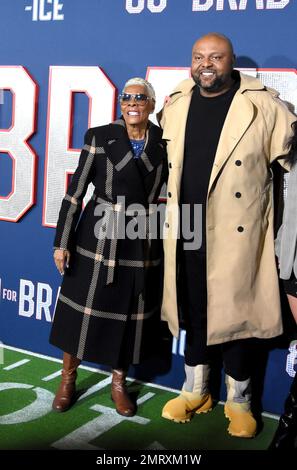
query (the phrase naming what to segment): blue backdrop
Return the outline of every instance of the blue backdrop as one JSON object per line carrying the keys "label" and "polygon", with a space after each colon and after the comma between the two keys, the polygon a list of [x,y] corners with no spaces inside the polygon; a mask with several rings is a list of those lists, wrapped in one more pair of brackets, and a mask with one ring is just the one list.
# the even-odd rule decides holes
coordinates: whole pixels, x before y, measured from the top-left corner
{"label": "blue backdrop", "polygon": [[[53,227],[61,188],[59,177],[65,179],[65,166],[69,157],[69,174],[73,169],[88,124],[97,125],[112,119],[117,113],[114,89],[120,90],[127,79],[134,76],[149,76],[156,87],[159,105],[180,79],[187,75],[190,62],[192,45],[196,38],[210,31],[218,31],[231,37],[237,57],[237,67],[252,69],[249,73],[258,73],[264,82],[280,90],[281,96],[293,105],[297,106],[296,55],[296,35],[297,15],[296,0],[72,0],[0,0],[0,88],[4,89],[0,100],[0,340],[6,344],[58,357],[61,353],[47,343],[60,280],[52,259]],[[291,343],[291,349],[275,349],[270,353],[263,393],[263,406],[266,411],[279,412],[288,389],[296,360],[296,347]],[[182,342],[174,343],[171,368],[163,367],[152,380],[179,389],[183,380]],[[63,154],[63,133],[55,130],[61,125],[59,118],[64,126],[67,143]],[[62,100],[68,87],[72,93],[68,105]],[[63,161],[64,167],[59,167],[58,158]]]}

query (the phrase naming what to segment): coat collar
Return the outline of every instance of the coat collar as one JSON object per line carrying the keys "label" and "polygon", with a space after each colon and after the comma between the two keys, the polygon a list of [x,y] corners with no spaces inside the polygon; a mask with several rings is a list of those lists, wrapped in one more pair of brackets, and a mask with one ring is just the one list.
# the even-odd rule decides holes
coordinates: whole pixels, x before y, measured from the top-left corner
{"label": "coat collar", "polygon": [[138,159],[134,159],[130,142],[124,120],[120,118],[112,123],[105,127],[104,138],[104,148],[107,156],[117,171],[122,173],[122,177],[134,184],[134,192],[141,198],[140,193],[143,197],[143,203],[147,202],[147,194],[145,181],[145,177],[149,174],[164,161],[166,157],[166,153],[162,139],[162,130],[158,127],[149,121],[147,135],[147,139],[144,150]]}
{"label": "coat collar", "polygon": [[[191,95],[194,87],[197,85],[191,77],[190,79],[186,79],[181,82],[174,90],[170,95],[166,103],[166,107],[171,105],[181,98]],[[242,94],[249,90],[250,91],[254,91],[265,90],[266,88],[259,79],[250,76],[234,70],[233,73],[240,77],[240,87],[238,93]],[[278,91],[271,89],[268,90],[275,96],[278,96]]]}
{"label": "coat collar", "polygon": [[118,171],[122,170],[127,164],[141,162],[140,169],[143,174],[150,173],[155,167],[159,165],[164,157],[164,146],[162,142],[162,130],[151,122],[149,120],[148,127],[147,138],[144,149],[139,159],[134,160],[132,151],[124,120],[121,118],[108,125],[105,137],[107,150],[110,159]]}
{"label": "coat collar", "polygon": [[[256,78],[235,71],[233,72],[240,75],[240,86],[233,99],[224,123],[216,153],[209,183],[208,191],[209,193],[214,183],[238,142],[246,131],[254,117],[255,109],[253,104],[246,92],[251,91],[262,91],[266,89],[264,85]],[[183,154],[186,122],[193,89],[196,85],[192,78],[183,81],[179,84],[170,96],[165,106],[171,116],[170,122],[164,128],[163,138],[170,140],[177,135],[180,137],[176,140],[176,158],[179,160],[174,163],[182,167]],[[179,119],[176,119],[175,110],[175,103],[179,110]],[[276,96],[278,93],[273,90],[268,91]]]}

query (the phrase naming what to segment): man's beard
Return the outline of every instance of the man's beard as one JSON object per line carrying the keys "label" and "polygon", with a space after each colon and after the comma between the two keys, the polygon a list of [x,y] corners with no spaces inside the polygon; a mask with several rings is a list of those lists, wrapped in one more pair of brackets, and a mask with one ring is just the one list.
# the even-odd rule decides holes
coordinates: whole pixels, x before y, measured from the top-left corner
{"label": "man's beard", "polygon": [[226,82],[225,77],[218,77],[216,76],[215,80],[209,85],[203,85],[199,77],[200,77],[200,73],[198,77],[197,77],[191,73],[191,75],[193,79],[198,86],[204,90],[211,92],[215,92],[222,88],[225,84]]}

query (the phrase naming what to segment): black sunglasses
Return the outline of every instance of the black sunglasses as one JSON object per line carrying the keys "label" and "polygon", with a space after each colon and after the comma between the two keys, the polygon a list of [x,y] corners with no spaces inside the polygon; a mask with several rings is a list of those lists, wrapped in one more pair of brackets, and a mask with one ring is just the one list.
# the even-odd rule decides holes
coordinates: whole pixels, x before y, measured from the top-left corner
{"label": "black sunglasses", "polygon": [[119,101],[122,102],[126,103],[131,101],[133,98],[136,102],[140,103],[144,103],[143,104],[147,101],[151,99],[151,98],[144,94],[140,93],[136,94],[122,93],[119,96]]}

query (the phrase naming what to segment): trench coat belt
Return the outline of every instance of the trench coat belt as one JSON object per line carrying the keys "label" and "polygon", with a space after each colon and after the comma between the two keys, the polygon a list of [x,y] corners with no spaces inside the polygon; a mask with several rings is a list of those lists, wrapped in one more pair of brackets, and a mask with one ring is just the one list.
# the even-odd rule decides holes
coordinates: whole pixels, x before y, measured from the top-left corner
{"label": "trench coat belt", "polygon": [[[109,254],[107,257],[107,275],[105,284],[108,285],[114,282],[114,277],[116,264],[117,254],[118,237],[115,233],[115,227],[118,227],[120,213],[125,213],[125,215],[131,217],[144,216],[148,216],[156,210],[154,206],[150,206],[149,208],[142,208],[132,209],[126,208],[124,204],[120,203],[114,203],[98,196],[94,192],[92,199],[97,203],[107,207],[110,209],[105,211],[104,219],[105,218],[104,224],[106,233],[114,235],[110,237]],[[143,290],[144,284],[144,265],[139,273],[139,270],[135,279],[135,293],[138,294]],[[141,254],[141,259],[144,259],[144,240],[138,239],[134,240],[140,244],[139,251]],[[149,224],[146,224],[146,238],[148,238]]]}

